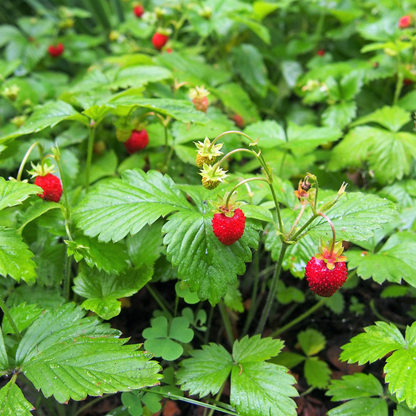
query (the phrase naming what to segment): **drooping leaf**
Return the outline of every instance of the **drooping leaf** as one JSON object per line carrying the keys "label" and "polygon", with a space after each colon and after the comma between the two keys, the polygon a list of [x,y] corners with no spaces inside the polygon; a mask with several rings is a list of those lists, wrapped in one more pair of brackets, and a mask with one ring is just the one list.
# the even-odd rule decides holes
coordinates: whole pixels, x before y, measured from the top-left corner
{"label": "drooping leaf", "polygon": [[178,267],[178,274],[180,278],[190,285],[191,292],[197,291],[201,300],[208,299],[213,306],[226,294],[228,285],[235,282],[238,274],[243,274],[245,270],[245,263],[251,260],[252,253],[251,249],[257,247],[258,238],[257,226],[247,219],[244,234],[238,241],[229,246],[223,245],[214,234],[212,228],[212,213],[203,214],[192,210],[182,210],[171,216],[162,231],[166,233],[164,242],[168,247],[168,254],[172,256],[172,264]]}
{"label": "drooping leaf", "polygon": [[142,266],[141,268],[131,270],[119,276],[94,270],[84,269],[74,280],[75,285],[73,288],[74,292],[87,299],[80,306],[87,310],[91,310],[104,319],[110,319],[120,313],[121,309],[121,303],[118,299],[125,297],[131,296],[139,291],[151,278],[153,271],[149,266]]}
{"label": "drooping leaf", "polygon": [[[353,240],[365,240],[374,235],[375,230],[382,228],[383,224],[393,221],[396,217],[395,207],[391,202],[373,195],[356,192],[344,194],[335,205],[326,214],[331,220],[335,228],[338,239],[350,241]],[[315,220],[309,228],[308,234],[315,239],[323,238],[329,241],[332,237],[331,229],[326,221],[323,218]]]}
{"label": "drooping leaf", "polygon": [[159,365],[150,359],[152,355],[145,352],[137,351],[139,345],[124,345],[127,339],[119,339],[118,331],[110,329],[107,325],[101,324],[96,317],[85,317],[81,309],[70,303],[63,306],[53,312],[47,311],[34,322],[23,337],[16,352],[16,361],[21,370],[37,389],[41,389],[46,398],[53,395],[58,402],[63,403],[71,398],[75,400],[82,400],[88,395],[99,395],[121,391],[127,391],[157,384],[160,377],[157,373],[160,369]]}
{"label": "drooping leaf", "polygon": [[33,256],[34,256],[15,229],[0,227],[0,274],[4,276],[10,275],[14,280],[19,281],[22,279],[27,282],[33,282],[37,275],[35,271],[36,264],[32,260]]}
{"label": "drooping leaf", "polygon": [[208,345],[202,346],[202,350],[193,350],[191,353],[191,358],[181,361],[179,370],[177,374],[177,379],[183,390],[189,390],[191,395],[198,394],[202,397],[211,394],[216,395],[228,377],[232,368],[233,363],[231,355],[225,349],[222,345],[211,343]]}
{"label": "drooping leaf", "polygon": [[90,237],[98,236],[99,241],[107,242],[111,240],[115,242],[121,240],[129,233],[133,235],[138,232],[147,224],[151,225],[160,217],[180,209],[189,209],[190,205],[171,179],[155,171],[149,171],[147,174],[140,170],[123,171],[121,180],[116,179],[99,186],[88,194],[81,204],[75,209],[74,218],[78,226]]}
{"label": "drooping leaf", "polygon": [[30,184],[22,182],[10,181],[6,181],[4,178],[0,177],[0,210],[5,208],[10,207],[21,204],[25,200],[34,194],[42,193],[42,189],[35,185]]}
{"label": "drooping leaf", "polygon": [[413,258],[416,248],[416,236],[412,233],[406,231],[401,233],[397,233],[390,237],[381,249],[376,253],[369,252],[361,250],[354,250],[348,253],[348,268],[351,270],[356,268],[359,276],[364,279],[373,278],[373,280],[380,284],[387,280],[391,282],[400,283],[402,279],[416,288],[416,266],[414,263]]}
{"label": "drooping leaf", "polygon": [[34,410],[34,406],[29,402],[25,398],[20,388],[11,379],[0,391],[0,416],[30,416],[32,415],[31,411]]}

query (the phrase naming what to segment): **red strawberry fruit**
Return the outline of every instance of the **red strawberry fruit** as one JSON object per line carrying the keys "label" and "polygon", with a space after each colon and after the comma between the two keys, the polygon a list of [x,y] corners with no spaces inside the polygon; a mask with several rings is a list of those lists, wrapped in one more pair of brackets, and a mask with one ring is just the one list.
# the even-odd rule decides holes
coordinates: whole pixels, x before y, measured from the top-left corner
{"label": "red strawberry fruit", "polygon": [[62,43],[58,43],[58,45],[56,46],[50,45],[48,48],[48,53],[53,57],[59,57],[64,51],[64,46]]}
{"label": "red strawberry fruit", "polygon": [[36,176],[34,184],[42,188],[44,192],[36,195],[45,200],[50,201],[59,202],[62,195],[62,187],[61,182],[58,177],[50,173],[45,174],[47,175],[41,176]]}
{"label": "red strawberry fruit", "polygon": [[317,55],[320,56],[324,56],[325,54],[325,50],[321,49],[320,48],[317,52]]}
{"label": "red strawberry fruit", "polygon": [[135,7],[134,6],[133,11],[134,13],[137,18],[141,18],[144,13],[144,7],[140,5],[139,5]]}
{"label": "red strawberry fruit", "polygon": [[242,116],[238,114],[235,114],[232,118],[235,123],[239,128],[243,128],[245,123],[244,124],[244,120]]}
{"label": "red strawberry fruit", "polygon": [[406,16],[402,16],[399,21],[399,28],[401,28],[401,29],[409,27],[411,23],[411,17],[408,15],[404,15]]}
{"label": "red strawberry fruit", "polygon": [[245,216],[241,209],[237,208],[232,212],[230,217],[223,213],[216,213],[212,220],[213,231],[215,235],[222,244],[226,245],[230,245],[234,243],[239,240],[242,236],[244,232],[245,226]]}
{"label": "red strawberry fruit", "polygon": [[[343,249],[341,241],[333,245],[331,240],[328,245],[322,242],[319,248],[320,253],[315,255],[307,264],[305,270],[305,274],[311,291],[316,294],[323,297],[330,297],[344,284],[347,278],[347,269],[345,263],[346,257],[342,255]],[[330,250],[327,246],[331,245]]]}
{"label": "red strawberry fruit", "polygon": [[143,129],[139,131],[137,130],[133,130],[129,138],[124,144],[129,154],[132,154],[140,150],[142,150],[148,145],[149,139],[147,131]]}
{"label": "red strawberry fruit", "polygon": [[152,42],[154,46],[157,50],[160,50],[165,46],[169,39],[169,36],[165,34],[159,33],[161,32],[157,32],[153,35]]}
{"label": "red strawberry fruit", "polygon": [[194,98],[192,101],[195,106],[195,109],[202,112],[206,113],[209,106],[209,101],[207,97],[204,97],[200,98]]}

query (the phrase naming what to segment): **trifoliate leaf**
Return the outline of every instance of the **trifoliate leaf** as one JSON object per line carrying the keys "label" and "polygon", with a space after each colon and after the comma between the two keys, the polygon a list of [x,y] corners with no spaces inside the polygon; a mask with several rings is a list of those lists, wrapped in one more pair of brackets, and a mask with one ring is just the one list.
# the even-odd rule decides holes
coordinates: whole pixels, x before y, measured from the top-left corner
{"label": "trifoliate leaf", "polygon": [[35,270],[36,265],[32,259],[34,255],[29,249],[15,229],[11,229],[0,226],[0,275],[6,276],[9,275],[14,279],[18,281],[22,279],[27,282],[31,282],[35,280],[36,274]]}
{"label": "trifoliate leaf", "polygon": [[234,365],[232,369],[231,382],[230,401],[239,413],[245,416],[294,416],[297,414],[296,409],[296,403],[289,397],[299,395],[293,385],[296,381],[292,375],[287,374],[287,368],[265,362],[249,361],[239,365]]}
{"label": "trifoliate leaf", "polygon": [[284,345],[282,340],[269,338],[263,338],[259,335],[256,335],[250,338],[246,336],[239,341],[237,339],[234,343],[233,350],[233,360],[241,364],[247,362],[258,362],[267,360],[279,354]]}
{"label": "trifoliate leaf", "polygon": [[310,356],[315,355],[324,349],[326,344],[326,340],[323,334],[315,329],[310,328],[306,330],[299,332],[298,336],[298,340],[301,347],[306,356]]}
{"label": "trifoliate leaf", "polygon": [[172,320],[169,326],[167,320],[163,315],[151,320],[152,327],[144,330],[142,334],[145,339],[145,348],[153,353],[157,356],[169,361],[175,360],[181,356],[183,352],[183,347],[175,341],[186,343],[190,342],[193,338],[194,332],[189,326],[189,321],[183,317],[177,317]]}
{"label": "trifoliate leaf", "polygon": [[383,398],[360,398],[353,400],[349,401],[331,410],[326,414],[329,416],[356,416],[362,413],[365,408],[365,416],[388,416],[388,408],[387,401]]}
{"label": "trifoliate leaf", "polygon": [[320,360],[316,357],[306,358],[304,372],[306,380],[309,386],[321,389],[325,389],[328,384],[330,379],[331,371],[326,362]]}
{"label": "trifoliate leaf", "polygon": [[175,291],[178,296],[184,299],[184,301],[188,304],[195,304],[199,302],[200,302],[200,300],[196,292],[191,292],[188,286],[182,282],[178,281],[175,285]]}
{"label": "trifoliate leaf", "polygon": [[191,395],[199,394],[201,397],[210,394],[215,395],[220,389],[228,377],[233,365],[232,357],[225,349],[222,345],[211,343],[208,345],[203,346],[201,350],[193,350],[191,353],[192,358],[181,361],[179,370],[177,374],[177,379],[183,390],[189,390]]}
{"label": "trifoliate leaf", "polygon": [[[332,221],[336,231],[337,239],[349,241],[352,240],[366,240],[374,235],[375,230],[382,228],[382,224],[388,223],[396,218],[396,213],[394,204],[389,201],[370,194],[364,194],[358,193],[349,193],[342,196],[335,206],[325,213]],[[329,241],[332,237],[331,228],[323,218],[315,220],[309,228],[308,235],[315,239],[323,238]]]}
{"label": "trifoliate leaf", "polygon": [[73,288],[74,292],[87,299],[80,306],[87,310],[91,310],[104,319],[110,319],[120,313],[121,309],[121,303],[118,299],[125,297],[131,296],[136,293],[150,280],[153,273],[153,269],[145,265],[137,269],[131,269],[127,272],[119,276],[85,268],[74,280],[75,285]]}
{"label": "trifoliate leaf", "polygon": [[147,224],[152,224],[160,217],[180,209],[190,209],[190,205],[183,194],[178,190],[174,182],[167,176],[155,171],[149,171],[147,174],[140,170],[132,170],[123,172],[121,181],[117,179],[99,186],[88,194],[75,211],[74,218],[80,228],[89,236],[98,236],[99,241],[119,241],[128,234],[136,234]]}
{"label": "trifoliate leaf", "polygon": [[212,213],[203,214],[192,210],[178,212],[171,216],[163,229],[166,234],[163,242],[168,246],[168,254],[172,256],[172,264],[178,267],[178,273],[181,279],[190,285],[191,291],[197,291],[201,300],[209,300],[213,306],[225,295],[229,284],[235,283],[237,274],[243,274],[245,270],[245,262],[251,261],[252,253],[251,249],[257,247],[258,237],[257,226],[247,219],[244,234],[238,241],[229,246],[223,245],[215,236],[212,229]]}
{"label": "trifoliate leaf", "polygon": [[4,178],[0,177],[0,210],[4,209],[4,208],[22,204],[23,201],[30,197],[30,195],[42,193],[42,189],[38,186],[22,182],[12,181],[6,181]]}
{"label": "trifoliate leaf", "polygon": [[84,317],[84,312],[78,307],[71,303],[63,306],[53,312],[47,311],[34,322],[23,337],[16,352],[16,363],[24,374],[34,385],[36,389],[41,389],[46,398],[53,395],[58,402],[63,403],[71,398],[75,400],[82,400],[88,395],[99,396],[105,393],[113,393],[119,391],[127,391],[157,384],[160,377],[157,373],[160,369],[159,365],[150,359],[153,355],[137,350],[139,345],[124,345],[128,339],[118,339],[119,331],[110,329],[108,325],[101,324],[96,317]]}
{"label": "trifoliate leaf", "polygon": [[341,401],[355,399],[364,397],[379,396],[383,396],[383,388],[379,381],[371,374],[355,373],[356,374],[343,376],[341,380],[332,380],[327,393],[325,395],[332,396],[331,401]]}
{"label": "trifoliate leaf", "polygon": [[416,266],[413,260],[416,247],[416,238],[415,234],[408,232],[401,233],[397,233],[390,237],[382,248],[376,253],[369,252],[361,250],[353,250],[348,253],[348,268],[351,270],[356,268],[359,276],[364,279],[372,277],[374,281],[381,284],[386,280],[391,282],[400,283],[402,279],[416,288]]}
{"label": "trifoliate leaf", "polygon": [[341,353],[340,357],[342,361],[347,361],[350,363],[357,362],[361,365],[367,362],[371,363],[382,358],[387,354],[392,351],[407,347],[406,342],[400,332],[395,325],[377,321],[375,325],[364,328],[365,332],[353,337],[350,342],[342,347],[344,351]]}
{"label": "trifoliate leaf", "polygon": [[0,391],[0,416],[32,416],[31,410],[33,410],[34,406],[26,400],[20,388],[15,384],[14,379],[4,386]]}
{"label": "trifoliate leaf", "polygon": [[[39,317],[43,310],[34,304],[29,304],[23,303],[17,306],[14,306],[9,310],[10,314],[18,329],[20,333],[29,326]],[[7,317],[4,315],[2,325],[4,335],[5,334],[13,334],[14,332]]]}
{"label": "trifoliate leaf", "polygon": [[129,256],[127,254],[125,245],[121,243],[114,243],[110,242],[106,244],[98,241],[94,238],[90,238],[86,236],[80,235],[75,237],[75,240],[78,244],[89,248],[83,257],[86,262],[91,268],[96,267],[100,270],[102,270],[109,274],[113,273],[118,274],[124,271],[128,265]]}

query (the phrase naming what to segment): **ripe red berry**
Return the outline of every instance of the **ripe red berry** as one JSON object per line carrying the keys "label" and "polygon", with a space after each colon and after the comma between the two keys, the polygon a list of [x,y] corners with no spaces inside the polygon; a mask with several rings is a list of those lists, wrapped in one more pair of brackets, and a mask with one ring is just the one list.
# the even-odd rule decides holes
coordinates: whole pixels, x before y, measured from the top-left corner
{"label": "ripe red berry", "polygon": [[401,28],[401,29],[409,27],[411,23],[411,17],[408,15],[404,15],[406,16],[402,16],[399,21],[399,28]]}
{"label": "ripe red berry", "polygon": [[140,5],[135,7],[134,6],[133,11],[136,17],[140,18],[143,15],[144,11],[144,7]]}
{"label": "ripe red berry", "polygon": [[197,97],[192,100],[193,104],[194,103],[196,110],[206,113],[209,106],[209,101],[207,97]]}
{"label": "ripe red berry", "polygon": [[226,245],[230,245],[234,243],[239,240],[242,236],[244,232],[245,226],[245,216],[241,209],[237,208],[234,212],[232,217],[228,217],[222,213],[216,213],[212,220],[213,231],[215,235],[222,244]]}
{"label": "ripe red berry", "polygon": [[412,80],[408,79],[404,79],[403,82],[404,85],[406,86],[412,84]]}
{"label": "ripe red berry", "polygon": [[58,43],[58,44],[56,47],[52,45],[49,46],[48,49],[49,54],[53,57],[59,57],[64,51],[64,46],[62,43]]}
{"label": "ripe red berry", "polygon": [[308,262],[305,270],[305,274],[311,291],[316,294],[323,297],[330,297],[344,284],[347,278],[347,270],[345,262],[338,262],[334,263],[334,268],[330,270],[324,260],[320,260],[314,257]]}
{"label": "ripe red berry", "polygon": [[170,36],[157,32],[153,35],[152,42],[155,48],[159,50],[163,48],[168,41]]}
{"label": "ripe red berry", "polygon": [[62,195],[62,187],[61,182],[58,177],[50,173],[43,176],[36,176],[34,184],[42,188],[44,192],[36,195],[43,199],[50,201],[59,202]]}
{"label": "ripe red berry", "polygon": [[321,49],[320,48],[317,52],[317,55],[320,56],[324,56],[325,54],[325,50]]}
{"label": "ripe red berry", "polygon": [[129,138],[124,144],[129,154],[132,154],[140,150],[143,150],[148,144],[149,140],[147,130],[143,129],[139,131],[137,130],[133,130]]}
{"label": "ripe red berry", "polygon": [[245,123],[244,124],[244,120],[242,116],[238,114],[237,114],[232,117],[232,118],[235,123],[239,128],[243,128]]}

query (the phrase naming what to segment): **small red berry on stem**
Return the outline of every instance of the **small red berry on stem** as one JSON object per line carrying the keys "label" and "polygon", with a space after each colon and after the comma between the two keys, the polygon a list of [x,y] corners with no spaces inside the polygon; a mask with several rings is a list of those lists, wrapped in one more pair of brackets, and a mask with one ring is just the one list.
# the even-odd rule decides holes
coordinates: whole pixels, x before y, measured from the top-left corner
{"label": "small red berry on stem", "polygon": [[216,213],[212,220],[213,231],[215,235],[222,244],[226,245],[230,245],[234,243],[240,239],[244,233],[246,216],[245,216],[241,209],[237,208],[232,212],[227,214],[221,213]]}
{"label": "small red berry on stem", "polygon": [[48,48],[48,53],[53,57],[59,57],[64,51],[64,46],[62,43],[58,43],[58,44],[56,47],[52,45],[51,44]]}
{"label": "small red berry on stem", "polygon": [[404,15],[406,16],[402,16],[399,21],[399,28],[403,29],[409,27],[411,23],[411,17],[408,15]]}
{"label": "small red berry on stem", "polygon": [[130,154],[132,154],[140,150],[143,150],[148,145],[149,139],[147,131],[143,129],[139,131],[137,130],[133,130],[128,140],[124,142],[124,145],[129,153]]}
{"label": "small red berry on stem", "polygon": [[204,86],[200,87],[197,86],[196,88],[190,90],[189,95],[191,99],[192,97],[192,101],[195,106],[195,108],[199,111],[206,113],[209,106],[209,101],[207,97],[210,94],[208,90],[206,90]]}
{"label": "small red berry on stem", "polygon": [[169,39],[169,36],[166,34],[159,32],[157,32],[153,35],[152,42],[154,46],[157,50],[160,50],[165,46]]}
{"label": "small red berry on stem", "polygon": [[238,114],[235,114],[232,118],[235,123],[239,128],[243,128],[245,124],[242,116]]}
{"label": "small red berry on stem", "polygon": [[144,7],[140,5],[139,5],[135,7],[134,6],[133,11],[134,13],[137,18],[141,18],[144,13]]}
{"label": "small red berry on stem", "polygon": [[325,50],[321,49],[320,48],[317,52],[317,55],[320,56],[324,56],[325,54]]}
{"label": "small red berry on stem", "polygon": [[53,166],[49,166],[46,164],[39,164],[34,166],[32,162],[32,170],[28,171],[35,179],[34,184],[38,186],[43,189],[43,194],[37,194],[37,196],[43,199],[48,201],[59,202],[63,192],[62,185],[60,179],[56,176],[51,173],[55,171]]}

